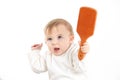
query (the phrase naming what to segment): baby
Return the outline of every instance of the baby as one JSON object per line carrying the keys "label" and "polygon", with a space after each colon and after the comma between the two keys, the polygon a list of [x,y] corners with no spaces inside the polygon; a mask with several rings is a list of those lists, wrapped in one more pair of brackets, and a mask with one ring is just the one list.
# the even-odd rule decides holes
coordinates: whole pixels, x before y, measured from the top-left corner
{"label": "baby", "polygon": [[40,44],[34,44],[31,48],[31,52],[29,54],[29,60],[32,68],[34,72],[39,73],[43,72],[48,71],[49,76],[49,80],[86,80],[85,69],[84,71],[83,63],[78,59],[78,55],[79,49],[80,47],[83,53],[87,53],[89,49],[89,47],[87,43],[86,43],[82,46],[78,45],[81,44],[77,42],[76,44],[74,41],[74,35],[72,27],[70,23],[63,19],[57,19],[59,18],[55,19],[54,19],[47,24],[44,30],[45,34],[45,42],[48,48],[48,51],[41,55],[40,51],[42,47],[42,43]]}

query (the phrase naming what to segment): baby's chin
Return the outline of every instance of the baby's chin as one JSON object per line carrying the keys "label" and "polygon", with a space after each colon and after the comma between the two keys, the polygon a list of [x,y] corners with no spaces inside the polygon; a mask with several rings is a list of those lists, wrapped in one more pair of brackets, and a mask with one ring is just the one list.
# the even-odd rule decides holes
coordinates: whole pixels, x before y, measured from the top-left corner
{"label": "baby's chin", "polygon": [[54,55],[56,56],[60,56],[64,53],[57,53],[53,52]]}

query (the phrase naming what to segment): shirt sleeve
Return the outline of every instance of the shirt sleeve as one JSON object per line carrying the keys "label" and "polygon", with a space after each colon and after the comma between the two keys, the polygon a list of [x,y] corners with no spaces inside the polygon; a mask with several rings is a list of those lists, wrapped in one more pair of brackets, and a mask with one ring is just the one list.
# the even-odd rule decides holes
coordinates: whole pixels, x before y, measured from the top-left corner
{"label": "shirt sleeve", "polygon": [[75,44],[72,49],[74,49],[72,55],[72,64],[76,72],[86,71],[85,70],[84,61],[80,61],[78,57],[78,51],[80,46],[77,44]]}
{"label": "shirt sleeve", "polygon": [[47,71],[46,62],[45,57],[44,56],[39,54],[39,50],[35,50],[31,51],[29,54],[28,52],[28,57],[31,67],[34,72],[39,73]]}

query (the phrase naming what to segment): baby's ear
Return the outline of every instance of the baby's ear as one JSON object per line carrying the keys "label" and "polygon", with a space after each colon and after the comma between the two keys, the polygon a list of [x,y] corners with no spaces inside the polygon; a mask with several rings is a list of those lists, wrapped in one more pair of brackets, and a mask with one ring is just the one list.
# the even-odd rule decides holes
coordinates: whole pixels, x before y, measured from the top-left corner
{"label": "baby's ear", "polygon": [[72,42],[74,39],[74,35],[70,35],[70,41]]}

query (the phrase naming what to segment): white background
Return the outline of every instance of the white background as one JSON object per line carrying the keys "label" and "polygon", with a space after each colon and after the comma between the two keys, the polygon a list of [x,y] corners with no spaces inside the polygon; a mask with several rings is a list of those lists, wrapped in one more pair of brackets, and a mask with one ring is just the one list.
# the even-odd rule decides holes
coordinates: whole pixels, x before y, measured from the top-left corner
{"label": "white background", "polygon": [[39,43],[44,41],[43,35],[43,31],[42,30],[47,23],[49,21],[54,18],[63,18],[69,21],[72,25],[74,29],[75,31],[76,29],[78,16],[79,8],[82,6],[87,6],[95,8],[98,12],[94,35],[92,36],[88,39],[88,43],[90,44],[90,51],[87,55],[85,59],[84,59],[86,63],[86,67],[88,71],[89,80],[120,80],[120,40],[119,36],[120,32],[120,17],[119,0],[0,0],[0,78],[2,78],[2,80],[48,80],[48,74],[46,73],[37,74],[32,71],[29,64],[27,54],[30,50],[31,45],[35,43]]}

